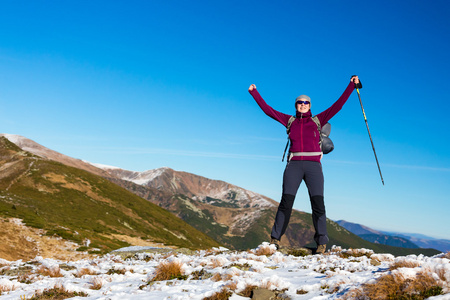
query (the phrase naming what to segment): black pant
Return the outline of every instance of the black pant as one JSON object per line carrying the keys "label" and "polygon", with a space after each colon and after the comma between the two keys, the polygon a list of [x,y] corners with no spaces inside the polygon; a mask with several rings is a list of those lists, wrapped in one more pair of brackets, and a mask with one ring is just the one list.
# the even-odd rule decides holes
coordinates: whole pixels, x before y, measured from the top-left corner
{"label": "black pant", "polygon": [[271,237],[279,240],[285,232],[288,225],[292,210],[293,205],[297,191],[303,179],[308,189],[312,210],[312,219],[315,230],[314,240],[318,244],[325,244],[329,241],[326,226],[326,217],[324,201],[324,179],[321,165],[319,162],[307,161],[297,161],[291,160],[286,166],[283,177],[283,189],[282,198],[277,212],[272,230]]}

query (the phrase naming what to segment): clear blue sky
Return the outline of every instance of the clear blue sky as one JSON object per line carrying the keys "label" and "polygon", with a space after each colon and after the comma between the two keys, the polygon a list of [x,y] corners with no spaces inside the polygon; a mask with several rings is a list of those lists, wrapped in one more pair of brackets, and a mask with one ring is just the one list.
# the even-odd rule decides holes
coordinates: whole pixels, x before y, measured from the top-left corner
{"label": "clear blue sky", "polygon": [[[352,95],[342,111],[331,120],[333,139],[336,149],[322,160],[325,176],[325,198],[328,218],[360,223],[378,229],[418,233],[450,239],[450,157],[449,153],[450,63],[450,2],[441,0],[427,1],[399,1],[278,1],[0,1],[0,132],[23,135],[47,147],[76,158],[137,171],[167,167],[229,182],[280,201],[281,181],[285,164],[280,161],[287,137],[283,126],[264,115],[246,90],[253,82],[270,106],[285,113],[294,113],[294,99],[302,93],[312,97],[312,113],[318,113],[327,108],[342,94],[352,74],[359,74],[364,86],[361,95],[386,185],[381,183],[356,92]],[[294,208],[311,212],[306,187],[302,184]]]}

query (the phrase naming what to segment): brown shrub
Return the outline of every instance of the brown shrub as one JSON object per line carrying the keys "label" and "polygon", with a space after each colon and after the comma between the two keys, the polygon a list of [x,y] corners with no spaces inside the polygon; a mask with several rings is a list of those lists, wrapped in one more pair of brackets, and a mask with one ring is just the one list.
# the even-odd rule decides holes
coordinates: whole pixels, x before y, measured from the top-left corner
{"label": "brown shrub", "polygon": [[80,278],[85,275],[95,275],[99,274],[95,271],[88,268],[80,268],[82,269],[78,269],[75,275],[76,277]]}
{"label": "brown shrub", "polygon": [[331,250],[329,254],[334,254],[342,258],[356,257],[360,257],[365,256],[369,258],[370,258],[373,253],[373,251],[364,249],[353,249],[351,248],[347,250],[343,250],[339,252],[334,252]]}
{"label": "brown shrub", "polygon": [[91,287],[89,288],[95,290],[99,290],[101,289],[103,285],[103,281],[101,277],[95,277],[90,280]]}
{"label": "brown shrub", "polygon": [[397,261],[399,262],[394,262],[389,268],[391,271],[400,268],[412,268],[419,267],[420,265],[420,263],[416,261]]}
{"label": "brown shrub", "polygon": [[431,296],[442,294],[442,287],[440,287],[434,278],[428,273],[420,273],[413,279],[409,278],[407,280],[405,277],[399,274],[394,275],[392,274],[388,274],[381,277],[373,284],[364,284],[360,290],[353,290],[344,295],[343,299],[354,299],[358,300],[369,299],[399,299],[414,299],[416,300],[425,299]]}
{"label": "brown shrub", "polygon": [[268,245],[261,245],[255,250],[255,254],[259,256],[268,256],[272,255],[277,251]]}
{"label": "brown shrub", "polygon": [[297,294],[303,295],[308,293],[309,292],[302,289],[299,290],[297,290],[296,293]]}
{"label": "brown shrub", "polygon": [[123,275],[126,273],[126,269],[122,268],[112,268],[105,274],[110,275],[116,274]]}
{"label": "brown shrub", "polygon": [[250,298],[252,295],[254,289],[258,288],[258,286],[252,285],[247,284],[244,289],[244,290],[237,294],[241,296]]}
{"label": "brown shrub", "polygon": [[59,267],[60,266],[55,266],[51,268],[49,268],[44,266],[40,266],[35,272],[44,276],[55,277],[63,277],[63,276]]}
{"label": "brown shrub", "polygon": [[3,292],[7,292],[15,290],[16,288],[13,284],[13,286],[0,285],[0,296]]}
{"label": "brown shrub", "polygon": [[221,291],[217,292],[212,295],[208,297],[203,298],[202,300],[228,300],[231,296],[232,294],[233,293],[226,288],[223,288]]}
{"label": "brown shrub", "polygon": [[237,283],[235,282],[231,282],[227,283],[224,287],[231,291],[235,291],[237,287]]}
{"label": "brown shrub", "polygon": [[225,264],[224,260],[219,257],[213,257],[210,261],[210,267],[214,269],[214,268],[221,267]]}
{"label": "brown shrub", "polygon": [[75,297],[86,297],[89,295],[83,292],[70,292],[68,291],[60,285],[55,285],[53,288],[44,290],[43,292],[39,293],[28,299],[29,300],[49,300],[47,299],[56,300],[60,300]]}
{"label": "brown shrub", "polygon": [[17,278],[18,282],[27,284],[31,284],[31,283],[35,282],[36,278],[36,274],[26,273],[24,274],[20,274]]}
{"label": "brown shrub", "polygon": [[170,262],[166,262],[164,261],[159,264],[156,268],[155,275],[151,281],[160,281],[176,279],[187,279],[187,276],[183,275],[181,269],[182,265],[180,262],[174,261]]}
{"label": "brown shrub", "polygon": [[222,278],[221,274],[217,273],[215,273],[211,278],[212,281],[217,282],[222,280]]}

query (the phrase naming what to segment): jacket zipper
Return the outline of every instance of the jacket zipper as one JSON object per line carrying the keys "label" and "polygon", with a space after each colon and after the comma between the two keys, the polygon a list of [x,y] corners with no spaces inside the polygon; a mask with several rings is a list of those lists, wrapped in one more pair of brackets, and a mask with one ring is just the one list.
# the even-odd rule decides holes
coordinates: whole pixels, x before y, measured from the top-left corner
{"label": "jacket zipper", "polygon": [[301,123],[300,134],[301,147],[301,151],[302,153],[304,148],[303,143],[303,123],[302,119],[303,117],[303,113],[301,113],[300,117],[301,121],[300,119]]}

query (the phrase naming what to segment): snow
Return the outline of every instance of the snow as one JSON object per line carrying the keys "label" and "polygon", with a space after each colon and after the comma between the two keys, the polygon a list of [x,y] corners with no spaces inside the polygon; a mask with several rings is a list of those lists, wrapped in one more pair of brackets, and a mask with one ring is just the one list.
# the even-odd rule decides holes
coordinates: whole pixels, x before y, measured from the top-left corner
{"label": "snow", "polygon": [[21,141],[25,139],[24,137],[19,135],[13,134],[0,134],[0,136],[4,136],[6,138],[11,142],[15,144],[16,144]]}
{"label": "snow", "polygon": [[119,169],[120,169],[119,167],[111,166],[103,164],[96,163],[92,163],[88,161],[83,160],[83,162],[90,164],[96,167],[104,170]]}
{"label": "snow", "polygon": [[[298,257],[287,255],[275,250],[274,246],[265,243],[249,251],[229,251],[223,247],[197,251],[194,255],[140,252],[126,259],[121,258],[117,253],[125,251],[143,251],[156,248],[150,247],[127,247],[103,256],[76,261],[61,261],[47,258],[37,257],[31,262],[15,261],[11,262],[0,259],[0,283],[1,299],[27,299],[45,290],[59,285],[67,290],[87,293],[89,297],[79,297],[75,299],[173,299],[202,299],[209,296],[227,286],[234,284],[232,300],[251,299],[237,294],[249,285],[254,285],[284,292],[291,299],[339,299],[350,290],[369,282],[373,283],[376,279],[385,274],[401,274],[405,277],[413,278],[422,271],[430,272],[436,279],[443,278],[444,294],[430,298],[435,300],[450,299],[450,261],[442,254],[431,257],[411,255],[402,257],[395,257],[389,254],[375,254],[370,250],[365,249],[353,250],[345,250],[335,247],[324,255],[309,255],[305,257]],[[180,264],[183,275],[188,275],[187,280],[177,279],[148,283],[155,275],[155,271],[160,262],[176,262]],[[45,267],[55,272],[59,269],[63,277],[51,277],[38,273],[38,269]],[[19,275],[5,275],[16,269],[24,270],[28,269],[28,284]],[[410,268],[403,267],[390,271],[389,268],[392,264],[401,262],[413,263],[417,266]],[[203,270],[211,275],[203,278],[193,278],[193,274]],[[79,276],[81,270],[89,270],[86,275]],[[261,251],[268,251],[269,255],[259,255]],[[97,284],[100,289],[91,289]],[[296,293],[301,290],[304,294]]]}

